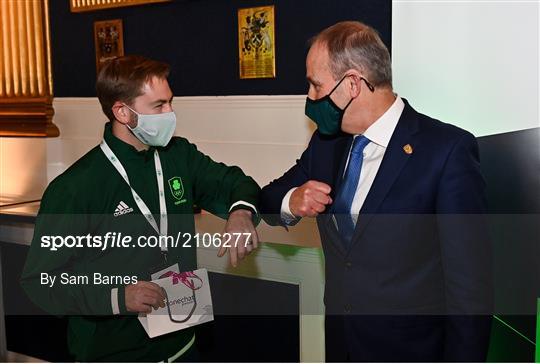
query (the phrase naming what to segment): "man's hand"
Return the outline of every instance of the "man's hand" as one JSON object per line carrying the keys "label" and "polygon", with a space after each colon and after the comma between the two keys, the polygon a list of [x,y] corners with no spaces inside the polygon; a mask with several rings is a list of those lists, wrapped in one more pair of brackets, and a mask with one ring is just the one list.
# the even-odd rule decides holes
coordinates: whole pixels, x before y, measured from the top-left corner
{"label": "man's hand", "polygon": [[[252,221],[252,212],[248,210],[240,209],[231,212],[226,224],[224,234],[230,234],[231,236],[230,240],[223,238],[222,245],[218,253],[218,257],[221,257],[229,250],[230,261],[233,267],[236,267],[239,259],[241,260],[253,250],[258,248],[258,236]],[[237,234],[241,234],[239,239]]]}
{"label": "man's hand", "polygon": [[327,205],[332,203],[332,200],[329,195],[331,191],[331,187],[325,183],[312,180],[310,180],[294,190],[290,197],[289,204],[290,211],[297,217],[315,217],[324,211]]}
{"label": "man's hand", "polygon": [[125,288],[125,304],[128,311],[133,312],[151,313],[153,307],[156,311],[160,307],[165,307],[165,294],[162,288],[158,285],[152,282],[144,281],[139,281],[135,284],[127,285]]}

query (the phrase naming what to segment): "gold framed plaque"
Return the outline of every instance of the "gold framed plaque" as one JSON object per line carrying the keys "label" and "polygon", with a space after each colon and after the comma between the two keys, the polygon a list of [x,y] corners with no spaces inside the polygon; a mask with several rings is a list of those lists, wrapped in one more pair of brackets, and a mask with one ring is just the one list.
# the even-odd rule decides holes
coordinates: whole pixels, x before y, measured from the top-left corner
{"label": "gold framed plaque", "polygon": [[276,77],[275,61],[275,29],[274,6],[270,6],[244,8],[238,9],[239,71],[240,79],[265,78],[272,78]]}
{"label": "gold framed plaque", "polygon": [[172,0],[70,0],[70,6],[71,12],[81,12],[97,10],[109,8],[129,6],[146,4],[153,3],[168,2]]}
{"label": "gold framed plaque", "polygon": [[96,55],[96,73],[98,73],[103,65],[109,60],[124,55],[123,34],[123,25],[121,19],[113,19],[115,20],[98,21],[94,22],[94,39]]}

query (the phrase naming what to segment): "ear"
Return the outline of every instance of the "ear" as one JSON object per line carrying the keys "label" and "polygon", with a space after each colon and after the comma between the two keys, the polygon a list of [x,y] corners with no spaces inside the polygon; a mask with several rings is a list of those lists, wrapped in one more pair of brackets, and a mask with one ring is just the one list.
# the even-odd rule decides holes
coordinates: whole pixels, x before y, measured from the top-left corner
{"label": "ear", "polygon": [[114,115],[116,120],[120,122],[122,124],[128,124],[132,120],[131,111],[122,103],[118,101],[117,101],[113,104],[112,109],[112,111]]}
{"label": "ear", "polygon": [[349,75],[345,81],[347,84],[350,94],[350,95],[353,99],[357,97],[360,93],[361,89],[361,82],[362,84],[361,78],[362,76],[357,70],[351,69],[346,72]]}

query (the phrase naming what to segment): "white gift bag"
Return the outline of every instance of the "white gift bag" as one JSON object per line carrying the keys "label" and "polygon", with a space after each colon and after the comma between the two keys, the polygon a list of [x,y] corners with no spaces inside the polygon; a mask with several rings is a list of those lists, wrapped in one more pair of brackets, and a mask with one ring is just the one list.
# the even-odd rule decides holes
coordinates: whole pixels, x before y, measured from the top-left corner
{"label": "white gift bag", "polygon": [[162,278],[151,281],[162,287],[166,293],[166,306],[155,311],[154,308],[150,314],[140,314],[138,318],[150,338],[151,338],[214,320],[212,302],[207,270],[205,269],[198,269],[198,270],[180,273],[170,270],[160,275]]}

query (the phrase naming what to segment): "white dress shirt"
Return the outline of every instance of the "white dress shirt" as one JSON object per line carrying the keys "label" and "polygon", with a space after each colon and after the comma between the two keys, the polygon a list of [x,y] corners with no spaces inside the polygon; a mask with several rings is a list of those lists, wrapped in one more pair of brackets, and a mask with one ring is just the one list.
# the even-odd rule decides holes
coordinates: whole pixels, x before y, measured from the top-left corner
{"label": "white dress shirt", "polygon": [[[363,162],[359,181],[351,207],[351,214],[355,224],[359,213],[376,176],[388,145],[405,105],[401,98],[397,96],[395,101],[388,110],[365,131],[363,135],[369,139],[370,141],[363,151]],[[281,208],[281,217],[283,222],[288,225],[299,219],[291,213],[289,206],[290,197],[297,187],[293,187],[283,198]],[[349,161],[352,144],[351,144],[344,172],[345,172]],[[355,134],[354,138],[359,136]]]}

